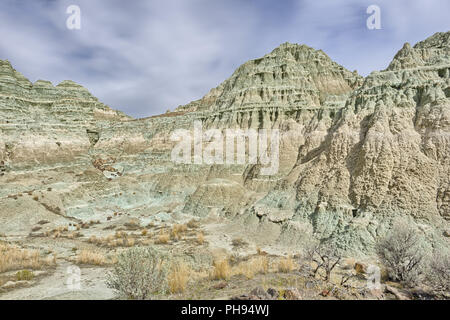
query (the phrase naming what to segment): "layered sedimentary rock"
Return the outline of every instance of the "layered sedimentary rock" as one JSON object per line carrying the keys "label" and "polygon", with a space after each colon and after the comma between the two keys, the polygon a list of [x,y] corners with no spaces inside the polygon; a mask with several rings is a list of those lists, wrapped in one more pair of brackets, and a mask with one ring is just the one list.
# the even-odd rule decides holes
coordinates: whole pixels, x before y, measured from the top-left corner
{"label": "layered sedimentary rock", "polygon": [[110,122],[130,119],[121,112],[113,110],[100,102],[83,87],[71,81],[64,81],[56,86],[47,81],[40,80],[32,83],[14,69],[8,61],[0,61],[0,142],[0,158],[6,163],[16,168],[27,165],[45,164],[56,162],[73,161],[76,157],[85,155],[96,139],[97,128]]}
{"label": "layered sedimentary rock", "polygon": [[[450,216],[450,147],[449,143],[450,83],[449,32],[436,34],[412,47],[406,43],[385,71],[375,72],[364,78],[335,63],[323,52],[306,46],[285,43],[262,58],[247,62],[237,69],[232,76],[202,98],[163,115],[135,120],[105,106],[79,85],[67,80],[55,87],[43,80],[32,84],[5,62],[0,63],[0,126],[1,192],[3,204],[17,211],[33,210],[31,205],[6,197],[29,189],[44,190],[51,184],[62,214],[79,218],[92,218],[120,210],[149,219],[165,219],[171,215],[188,214],[203,216],[213,213],[236,219],[256,234],[264,232],[264,241],[300,242],[304,235],[336,241],[342,248],[369,251],[376,238],[384,233],[397,216],[409,217],[434,239],[448,223]],[[177,129],[191,129],[197,120],[204,129],[255,129],[280,130],[279,169],[275,175],[260,175],[260,164],[178,164],[170,158],[175,143],[170,136]]]}

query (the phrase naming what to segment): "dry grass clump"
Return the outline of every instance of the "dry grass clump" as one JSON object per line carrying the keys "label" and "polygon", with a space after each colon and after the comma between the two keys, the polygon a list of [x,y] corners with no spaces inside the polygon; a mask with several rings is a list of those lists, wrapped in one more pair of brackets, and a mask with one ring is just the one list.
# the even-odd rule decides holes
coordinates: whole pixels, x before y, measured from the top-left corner
{"label": "dry grass clump", "polygon": [[199,245],[202,245],[203,244],[205,240],[203,232],[198,232],[197,235],[196,240]]}
{"label": "dry grass clump", "polygon": [[187,231],[187,225],[185,224],[175,224],[172,226],[171,233],[171,238],[175,240],[179,240],[182,236],[183,233]]}
{"label": "dry grass clump", "polygon": [[169,234],[166,230],[162,229],[161,229],[159,234],[156,240],[155,239],[155,244],[166,244],[168,243],[170,239],[170,235]]}
{"label": "dry grass clump", "polygon": [[294,270],[295,266],[292,257],[288,256],[290,257],[284,258],[282,258],[279,262],[278,266],[278,270],[279,272],[288,273]]}
{"label": "dry grass clump", "polygon": [[132,247],[139,243],[138,242],[133,236],[121,231],[117,231],[113,236],[112,234],[106,237],[102,238],[101,237],[97,238],[96,236],[91,236],[88,240],[88,242],[99,246],[112,247],[110,248],[121,247]]}
{"label": "dry grass clump", "polygon": [[137,219],[132,219],[128,221],[124,224],[124,228],[125,227],[130,230],[137,230],[141,228],[140,223],[141,222]]}
{"label": "dry grass clump", "polygon": [[76,238],[81,236],[81,233],[75,231],[69,232],[69,228],[66,226],[61,226],[45,232],[44,233],[45,237],[50,237],[54,239],[61,238],[75,239]]}
{"label": "dry grass clump", "polygon": [[269,261],[267,257],[263,256],[255,259],[254,262],[256,264],[256,268],[258,273],[266,274],[269,270]]}
{"label": "dry grass clump", "polygon": [[257,255],[267,256],[265,255],[269,254],[265,251],[261,250],[260,246],[259,248],[258,246],[256,250],[257,251]]}
{"label": "dry grass clump", "polygon": [[378,240],[376,247],[378,255],[383,263],[387,268],[389,276],[393,280],[401,282],[405,285],[413,287],[421,282],[423,277],[427,272],[427,263],[429,251],[425,239],[417,229],[405,220],[398,220],[394,223],[393,227],[385,236]]}
{"label": "dry grass clump", "polygon": [[169,289],[171,293],[182,293],[185,291],[189,278],[190,270],[188,266],[183,262],[180,262],[173,264],[168,275],[168,283]]}
{"label": "dry grass clump", "polygon": [[100,265],[105,265],[108,263],[107,259],[103,254],[99,252],[86,249],[82,249],[79,253],[76,260],[78,264]]}
{"label": "dry grass clump", "polygon": [[146,236],[148,232],[148,230],[144,228],[141,232],[142,237],[143,236]]}
{"label": "dry grass clump", "polygon": [[247,246],[249,244],[246,241],[241,238],[236,238],[232,240],[232,245],[235,249]]}
{"label": "dry grass clump", "polygon": [[268,272],[269,268],[269,263],[267,258],[265,257],[257,257],[257,258],[247,261],[245,261],[241,263],[237,266],[237,270],[236,274],[242,275],[246,277],[248,279],[252,279],[255,275],[256,274],[265,274]]}
{"label": "dry grass clump", "polygon": [[38,250],[33,250],[23,249],[13,246],[6,244],[0,243],[0,273],[13,270],[24,269],[39,269],[47,265],[53,265],[55,261],[52,259],[45,259],[41,257]]}
{"label": "dry grass clump", "polygon": [[132,247],[136,244],[136,240],[133,238],[128,238],[124,239],[124,245],[128,247]]}
{"label": "dry grass clump", "polygon": [[222,259],[224,260],[215,261],[214,264],[214,268],[211,275],[211,278],[217,280],[221,279],[226,280],[230,279],[231,273],[231,268],[227,259]]}
{"label": "dry grass clump", "polygon": [[201,224],[197,221],[193,219],[192,219],[187,223],[187,227],[191,229],[195,229],[199,227],[200,225]]}

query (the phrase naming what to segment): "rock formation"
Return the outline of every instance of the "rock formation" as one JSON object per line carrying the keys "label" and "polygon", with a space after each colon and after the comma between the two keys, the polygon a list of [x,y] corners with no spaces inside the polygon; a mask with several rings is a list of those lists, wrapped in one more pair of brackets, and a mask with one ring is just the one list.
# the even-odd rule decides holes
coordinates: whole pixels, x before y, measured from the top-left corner
{"label": "rock formation", "polygon": [[[375,72],[364,78],[332,61],[324,52],[302,45],[285,43],[263,57],[243,64],[225,81],[202,98],[163,115],[135,120],[102,104],[84,88],[70,81],[65,81],[54,87],[46,81],[29,82],[6,61],[0,61],[0,192],[0,223],[13,234],[26,229],[15,225],[13,219],[25,218],[31,224],[50,214],[42,202],[22,198],[14,199],[14,195],[32,190],[53,198],[62,215],[86,219],[122,210],[146,220],[180,214],[203,216],[218,214],[240,222],[261,242],[299,243],[306,235],[333,241],[345,249],[366,252],[371,249],[377,237],[384,234],[396,217],[408,217],[433,241],[438,241],[450,218],[450,32],[436,34],[412,47],[406,43],[385,71]],[[191,129],[194,121],[201,121],[204,128],[224,130],[228,128],[280,130],[280,167],[276,176],[259,175],[259,165],[246,164],[200,165],[176,164],[170,158],[174,143],[170,138],[173,131],[180,128]],[[46,194],[50,185],[53,193]]]}

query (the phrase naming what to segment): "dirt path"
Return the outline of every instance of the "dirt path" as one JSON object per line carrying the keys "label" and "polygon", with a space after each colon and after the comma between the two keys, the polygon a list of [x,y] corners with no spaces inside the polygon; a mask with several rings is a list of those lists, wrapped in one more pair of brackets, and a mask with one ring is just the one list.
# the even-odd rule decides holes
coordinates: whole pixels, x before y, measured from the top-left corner
{"label": "dirt path", "polygon": [[[55,299],[80,300],[103,300],[115,298],[114,292],[108,288],[105,283],[105,277],[106,269],[102,268],[84,267],[79,269],[80,273],[79,282],[80,285],[77,289],[77,271],[76,266],[66,262],[59,264],[53,274],[39,279],[34,286],[15,289],[0,295],[0,300],[51,300]],[[67,284],[73,278],[75,285],[71,287]]]}

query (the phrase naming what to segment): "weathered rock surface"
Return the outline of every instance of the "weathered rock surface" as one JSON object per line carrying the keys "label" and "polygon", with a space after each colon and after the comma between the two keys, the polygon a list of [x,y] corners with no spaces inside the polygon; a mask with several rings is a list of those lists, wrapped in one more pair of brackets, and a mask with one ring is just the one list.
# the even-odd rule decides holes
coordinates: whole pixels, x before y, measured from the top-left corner
{"label": "weathered rock surface", "polygon": [[[397,216],[405,216],[420,225],[431,241],[440,241],[450,218],[450,32],[436,34],[412,47],[406,43],[385,71],[375,72],[364,78],[332,61],[324,52],[306,46],[285,43],[262,58],[247,62],[237,69],[232,76],[202,98],[163,115],[135,120],[102,104],[84,88],[70,81],[65,81],[55,87],[46,81],[29,82],[6,61],[0,61],[0,205],[3,209],[0,214],[0,224],[9,226],[3,232],[22,232],[15,220],[21,215],[33,225],[52,214],[47,208],[59,207],[59,215],[87,219],[97,219],[113,212],[125,212],[151,218],[182,213],[204,216],[214,213],[237,219],[256,232],[265,230],[264,238],[298,242],[305,235],[336,241],[341,248],[369,252],[376,238],[385,233]],[[194,121],[201,121],[204,129],[280,129],[279,171],[274,176],[259,175],[259,165],[227,164],[177,164],[170,160],[174,143],[170,138],[175,129],[191,129]],[[27,191],[40,197],[34,201]],[[38,207],[40,215],[32,216]]]}

